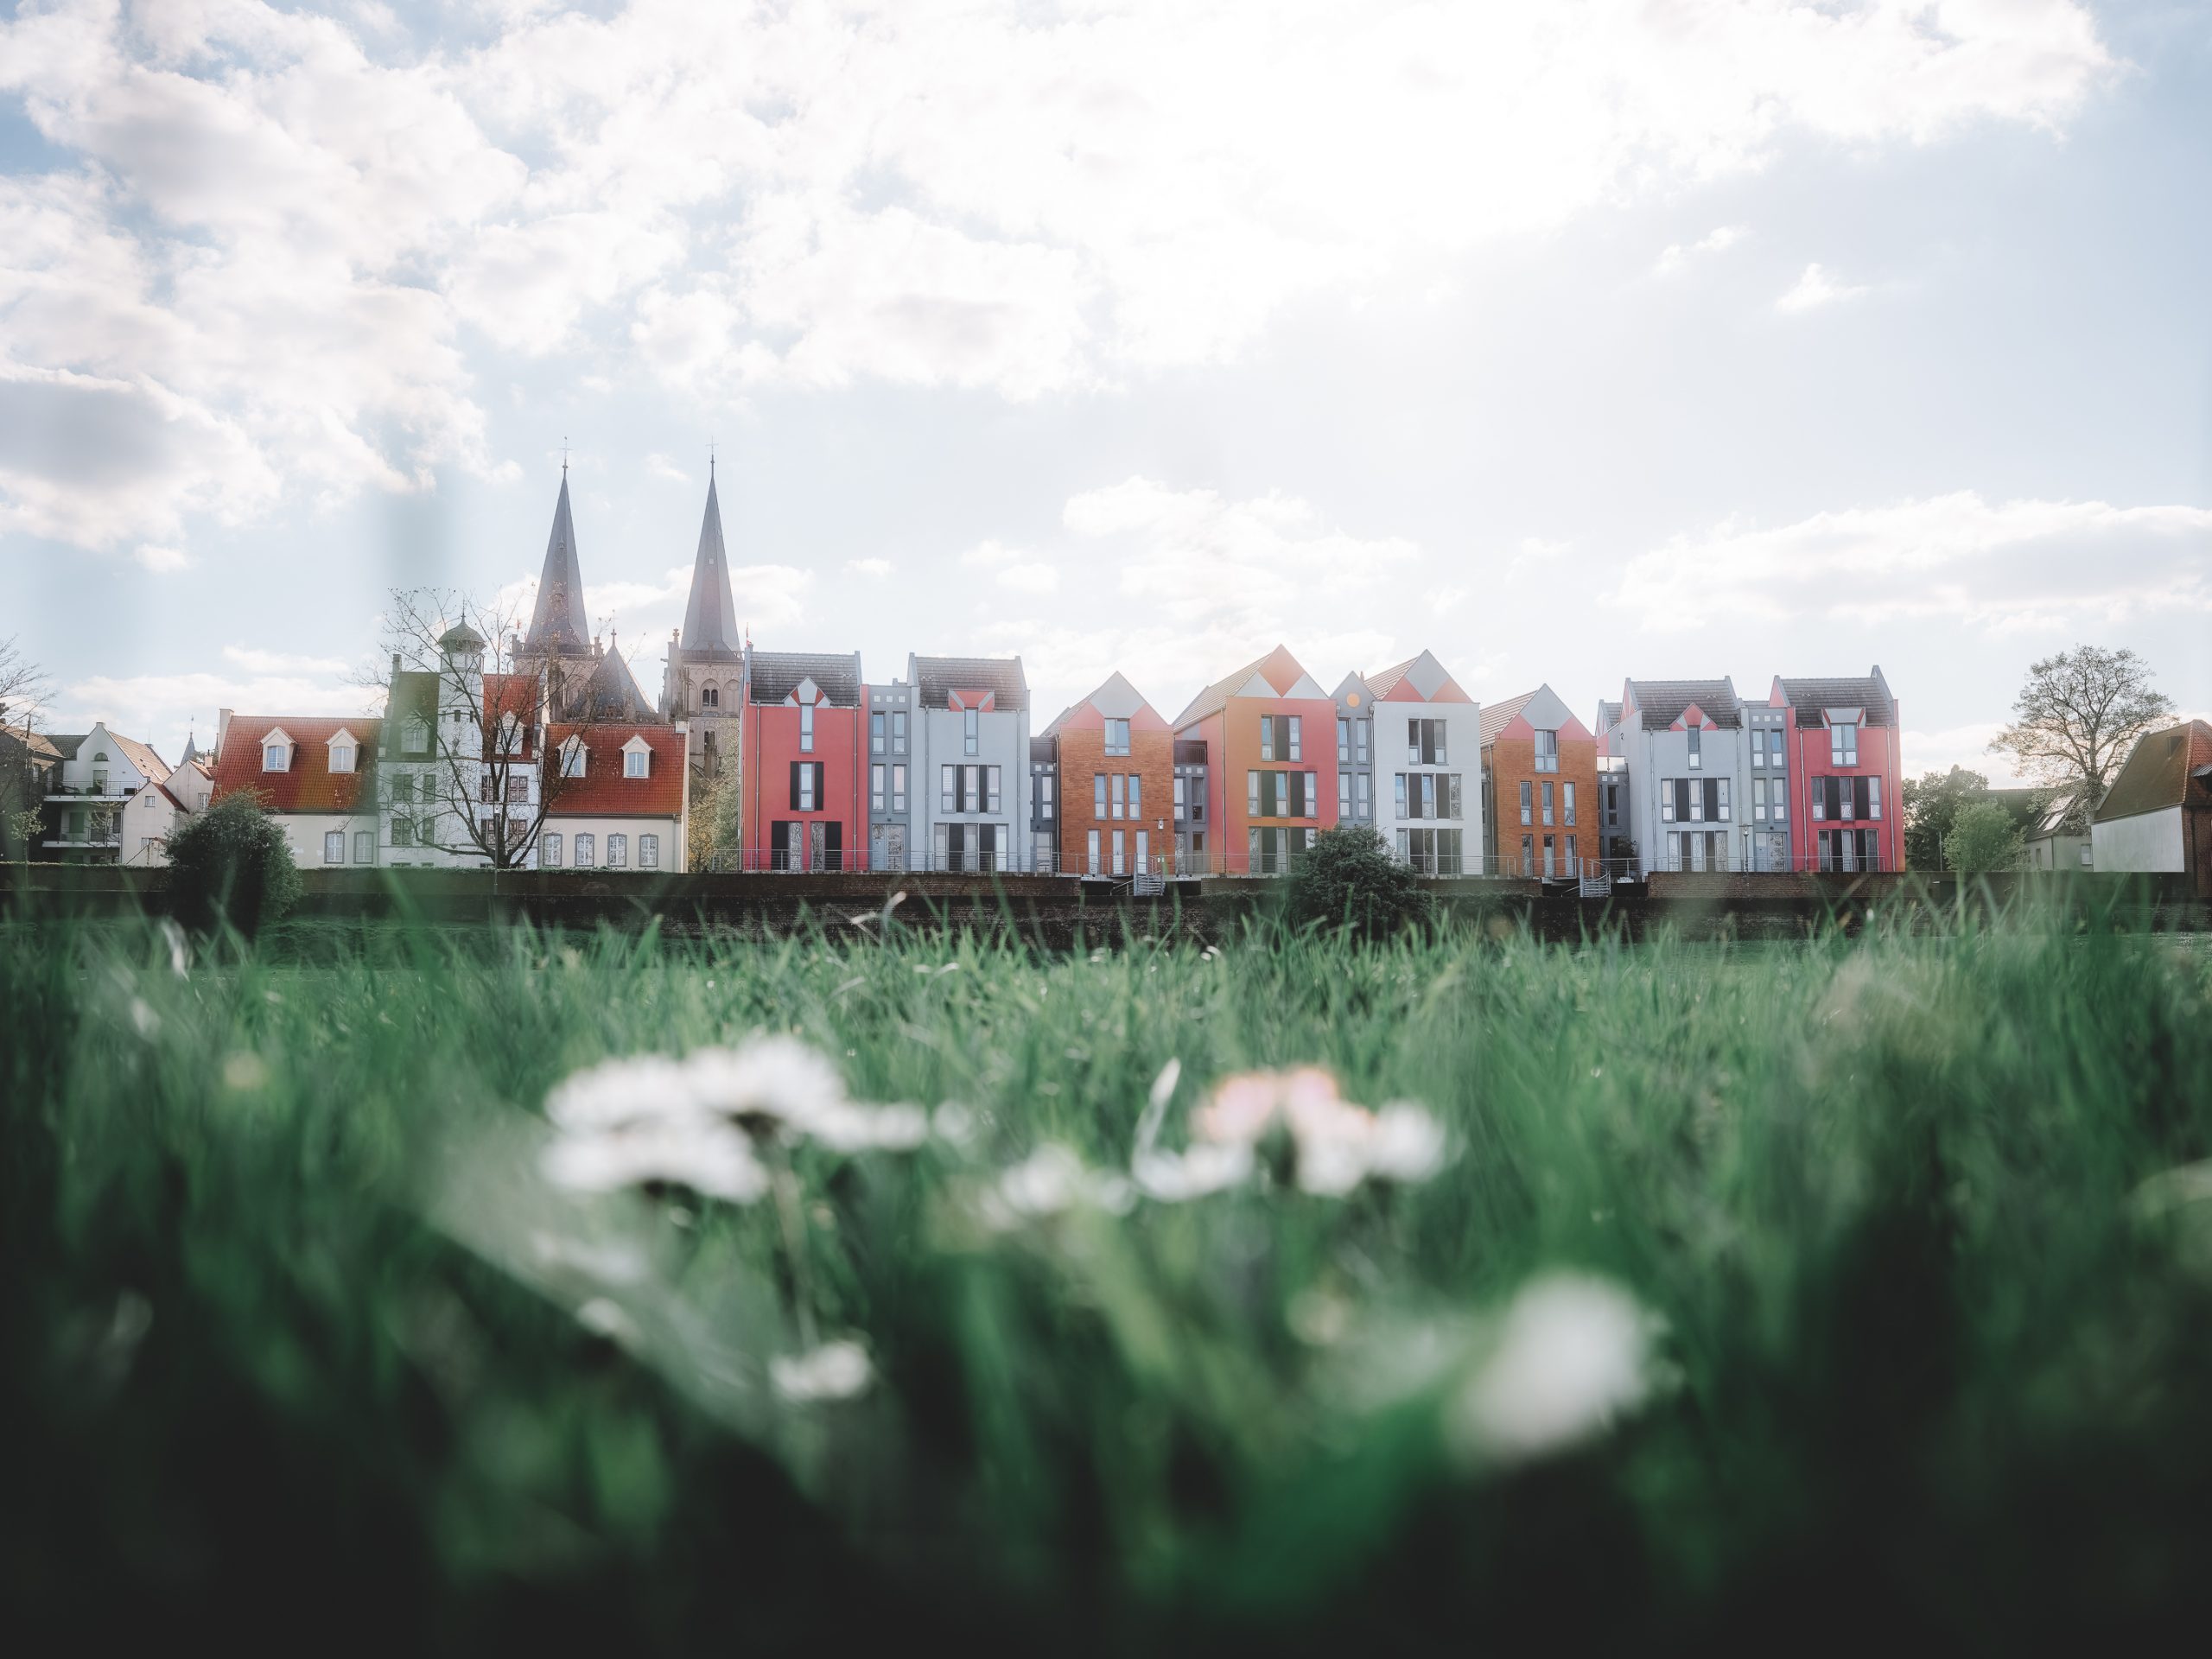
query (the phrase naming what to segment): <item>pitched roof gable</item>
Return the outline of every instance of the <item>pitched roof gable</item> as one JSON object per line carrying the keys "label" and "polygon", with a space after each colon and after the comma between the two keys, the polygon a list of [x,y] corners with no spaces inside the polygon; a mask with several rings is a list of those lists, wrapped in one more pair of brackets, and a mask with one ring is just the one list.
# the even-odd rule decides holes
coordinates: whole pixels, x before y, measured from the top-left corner
{"label": "pitched roof gable", "polygon": [[1179,730],[1222,709],[1231,698],[1248,697],[1330,701],[1330,695],[1317,684],[1285,646],[1279,645],[1269,652],[1202,690],[1173,724]]}
{"label": "pitched roof gable", "polygon": [[861,658],[858,652],[845,655],[755,651],[750,656],[750,701],[756,705],[772,706],[784,702],[802,682],[811,679],[833,707],[858,708],[862,702]]}
{"label": "pitched roof gable", "polygon": [[[355,810],[370,770],[363,759],[376,750],[384,721],[373,717],[233,715],[226,728],[213,765],[210,804],[242,788],[260,791],[269,811],[299,813],[345,813]],[[354,772],[333,773],[329,767],[329,740],[342,729],[353,733],[359,744]],[[291,766],[283,772],[263,772],[263,740],[280,730],[292,741]]]}
{"label": "pitched roof gable", "polygon": [[1016,712],[1028,709],[1028,690],[1020,658],[925,657],[918,654],[912,658],[910,679],[915,689],[918,707],[929,710],[950,708],[953,692],[992,694],[995,712]]}
{"label": "pitched roof gable", "polygon": [[1824,724],[1824,713],[1828,709],[1852,708],[1861,709],[1864,724],[1879,727],[1893,724],[1896,717],[1894,699],[1878,665],[1869,676],[1858,677],[1789,679],[1776,677],[1775,686],[1785,703],[1795,710],[1795,726],[1815,728]]}
{"label": "pitched roof gable", "polygon": [[[548,741],[557,756],[572,739],[582,741],[586,757],[582,776],[562,776],[549,766],[547,820],[594,817],[677,817],[683,813],[687,735],[672,726],[639,722],[586,725],[555,724],[548,728]],[[651,757],[645,778],[625,776],[625,750],[642,742]]]}
{"label": "pitched roof gable", "polygon": [[1624,702],[1633,707],[1638,716],[1642,730],[1669,730],[1693,703],[1698,706],[1715,726],[1726,729],[1739,728],[1742,724],[1741,702],[1729,677],[1716,680],[1656,681],[1627,680],[1624,688]]}
{"label": "pitched roof gable", "polygon": [[2094,817],[2100,823],[2195,802],[2212,804],[2212,780],[2201,774],[2202,768],[2212,767],[2212,725],[2200,719],[2145,734],[2138,740]]}

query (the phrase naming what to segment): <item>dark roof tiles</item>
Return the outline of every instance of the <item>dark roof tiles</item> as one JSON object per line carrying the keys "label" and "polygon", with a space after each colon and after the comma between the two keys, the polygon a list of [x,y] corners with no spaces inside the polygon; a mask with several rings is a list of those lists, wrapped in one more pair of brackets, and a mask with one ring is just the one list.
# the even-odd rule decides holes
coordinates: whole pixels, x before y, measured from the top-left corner
{"label": "dark roof tiles", "polygon": [[1637,705],[1643,730],[1666,730],[1693,705],[1698,706],[1717,728],[1737,728],[1742,725],[1741,704],[1730,678],[1713,680],[1656,681],[1628,681],[1629,694]]}
{"label": "dark roof tiles", "polygon": [[835,707],[858,708],[862,702],[861,658],[857,652],[846,655],[756,651],[751,654],[750,699],[756,706],[781,704],[803,681],[811,678]]}
{"label": "dark roof tiles", "polygon": [[947,708],[951,692],[973,690],[993,693],[995,709],[1000,712],[1018,712],[1028,708],[1028,691],[1020,658],[931,657],[917,656],[912,662],[918,708],[940,709]]}

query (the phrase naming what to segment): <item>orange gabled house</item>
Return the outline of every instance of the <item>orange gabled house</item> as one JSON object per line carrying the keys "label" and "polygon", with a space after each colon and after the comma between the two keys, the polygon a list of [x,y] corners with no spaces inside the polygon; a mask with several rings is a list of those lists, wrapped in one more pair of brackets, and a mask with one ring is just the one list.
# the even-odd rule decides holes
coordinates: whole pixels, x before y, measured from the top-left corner
{"label": "orange gabled house", "polygon": [[1059,798],[1053,808],[1061,873],[1114,877],[1174,873],[1174,734],[1166,721],[1119,672],[1059,715],[1044,734],[1052,745]]}
{"label": "orange gabled house", "polygon": [[1487,868],[1498,874],[1562,880],[1581,874],[1586,861],[1603,857],[1597,781],[1597,739],[1547,683],[1534,690],[1483,706],[1480,721]]}
{"label": "orange gabled house", "polygon": [[1207,817],[1219,831],[1210,868],[1230,874],[1281,874],[1311,845],[1314,834],[1338,823],[1336,702],[1283,645],[1200,691],[1173,724],[1177,740],[1206,745]]}

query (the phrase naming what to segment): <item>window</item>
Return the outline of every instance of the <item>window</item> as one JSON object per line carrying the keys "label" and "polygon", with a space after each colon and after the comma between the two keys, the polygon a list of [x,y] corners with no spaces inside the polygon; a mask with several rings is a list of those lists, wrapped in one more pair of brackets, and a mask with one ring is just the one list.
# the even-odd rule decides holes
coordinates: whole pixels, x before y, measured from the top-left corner
{"label": "window", "polygon": [[540,836],[540,862],[543,868],[559,868],[563,861],[563,836],[556,832],[546,832]]}
{"label": "window", "polygon": [[1128,779],[1128,807],[1130,817],[1134,819],[1142,816],[1141,789],[1141,777],[1138,774],[1129,774]]}
{"label": "window", "polygon": [[1702,728],[1695,724],[1687,728],[1686,735],[1688,767],[1692,770],[1701,770],[1701,746]]}
{"label": "window", "polygon": [[289,746],[280,741],[264,745],[263,767],[264,772],[282,772],[289,770]]}
{"label": "window", "polygon": [[1130,720],[1109,718],[1105,721],[1105,753],[1109,755],[1125,756],[1130,754]]}
{"label": "window", "polygon": [[1001,810],[1001,767],[995,765],[983,769],[988,786],[987,805],[982,809],[995,814]]}
{"label": "window", "polygon": [[1539,772],[1556,772],[1559,769],[1557,730],[1538,730],[1534,733],[1534,770]]}
{"label": "window", "polygon": [[980,753],[980,709],[969,708],[963,710],[963,753],[973,756]]}
{"label": "window", "polygon": [[1118,829],[1112,831],[1111,849],[1112,859],[1111,874],[1118,877],[1126,874],[1125,857],[1125,831]]}
{"label": "window", "polygon": [[791,762],[791,766],[789,799],[790,809],[798,811],[812,811],[819,810],[823,797],[823,762]]}
{"label": "window", "polygon": [[427,753],[429,747],[429,728],[427,723],[418,717],[410,717],[404,722],[402,728],[402,749],[404,753],[418,754]]}
{"label": "window", "polygon": [[648,774],[650,751],[642,747],[625,751],[625,777],[630,779],[645,779]]}
{"label": "window", "polygon": [[396,773],[390,779],[389,797],[393,804],[410,803],[414,800],[416,779],[412,773]]}
{"label": "window", "polygon": [[1036,785],[1041,817],[1052,817],[1054,798],[1054,777],[1049,772],[1041,772],[1037,775]]}
{"label": "window", "polygon": [[[1768,779],[1761,776],[1753,779],[1751,801],[1754,823],[1765,822],[1768,815]],[[1755,765],[1764,750],[1754,750]]]}
{"label": "window", "polygon": [[1857,740],[1858,723],[1850,720],[1831,723],[1831,757],[1833,765],[1854,767],[1859,764]]}
{"label": "window", "polygon": [[1110,817],[1120,820],[1125,817],[1125,800],[1126,781],[1124,775],[1116,773],[1109,776]]}
{"label": "window", "polygon": [[1577,823],[1577,812],[1575,785],[1573,781],[1565,781],[1562,785],[1563,823],[1572,826]]}
{"label": "window", "polygon": [[1348,763],[1351,760],[1351,722],[1348,717],[1339,717],[1337,721],[1338,732],[1338,758],[1340,764]]}
{"label": "window", "polygon": [[658,868],[658,837],[657,834],[640,834],[639,840],[639,864],[641,868]]}
{"label": "window", "polygon": [[1731,781],[1727,777],[1707,780],[1707,788],[1715,797],[1714,805],[1716,810],[1708,815],[1720,821],[1728,821],[1732,819],[1731,793]]}
{"label": "window", "polygon": [[1355,756],[1358,762],[1363,764],[1369,760],[1369,737],[1370,728],[1369,721],[1362,720],[1354,722]]}
{"label": "window", "polygon": [[1303,773],[1303,804],[1301,816],[1316,818],[1319,817],[1319,807],[1318,773],[1312,772]]}
{"label": "window", "polygon": [[1767,733],[1766,736],[1770,749],[1771,766],[1777,768],[1784,766],[1784,736],[1782,729],[1775,728]]}
{"label": "window", "polygon": [[894,764],[892,767],[892,811],[903,813],[906,809],[906,779],[907,769],[905,764]]}
{"label": "window", "polygon": [[1261,718],[1261,741],[1262,758],[1272,760],[1280,758],[1276,753],[1276,735],[1277,716],[1263,715]]}
{"label": "window", "polygon": [[409,818],[403,817],[394,817],[392,823],[391,841],[394,847],[412,847],[415,840],[415,826]]}
{"label": "window", "polygon": [[1521,863],[1522,874],[1525,875],[1534,873],[1534,837],[1525,834],[1521,839]]}
{"label": "window", "polygon": [[812,753],[815,747],[815,706],[811,702],[800,705],[800,727],[799,748],[802,753]]}
{"label": "window", "polygon": [[[1777,776],[1770,780],[1770,818],[1778,823],[1786,821],[1788,816],[1786,780]],[[1778,757],[1776,764],[1780,764]]]}
{"label": "window", "polygon": [[1173,804],[1175,816],[1179,818],[1185,816],[1186,805],[1186,778],[1179,772],[1173,779]]}
{"label": "window", "polygon": [[1541,822],[1548,826],[1554,823],[1554,785],[1551,780],[1545,780],[1541,786]]}
{"label": "window", "polygon": [[1094,818],[1103,820],[1107,817],[1107,786],[1106,773],[1094,774]]}
{"label": "window", "polygon": [[712,684],[702,689],[700,701],[702,709],[709,709],[717,708],[719,703],[719,689]]}
{"label": "window", "polygon": [[1101,840],[1101,832],[1094,828],[1087,833],[1087,872],[1095,875],[1100,873]]}
{"label": "window", "polygon": [[1766,757],[1766,735],[1762,730],[1753,730],[1751,735],[1751,763],[1754,768],[1764,767]]}
{"label": "window", "polygon": [[906,726],[907,717],[905,710],[893,710],[891,716],[893,750],[893,754],[904,754],[906,751]]}
{"label": "window", "polygon": [[585,775],[587,755],[582,738],[572,737],[563,747],[561,772],[563,778],[578,778]]}
{"label": "window", "polygon": [[518,770],[510,773],[505,781],[505,803],[510,805],[525,804],[529,802],[531,780],[528,772]]}
{"label": "window", "polygon": [[1408,774],[1401,772],[1394,774],[1395,817],[1401,820],[1409,817]]}
{"label": "window", "polygon": [[627,836],[621,833],[610,833],[607,837],[607,863],[610,868],[620,868],[627,866]]}
{"label": "window", "polygon": [[1370,812],[1370,776],[1363,772],[1356,775],[1354,780],[1354,799],[1356,814],[1362,819],[1369,818]]}
{"label": "window", "polygon": [[1446,765],[1446,722],[1441,719],[1409,719],[1408,722],[1408,759],[1410,765]]}
{"label": "window", "polygon": [[871,765],[871,810],[880,813],[886,809],[887,785],[887,768],[882,763]]}
{"label": "window", "polygon": [[351,745],[333,745],[330,753],[329,770],[334,773],[350,773],[355,770],[355,748]]}
{"label": "window", "polygon": [[371,830],[356,830],[353,836],[353,862],[364,864],[372,862],[374,858],[374,832]]}
{"label": "window", "polygon": [[1148,832],[1140,830],[1135,834],[1135,873],[1141,875],[1148,873]]}
{"label": "window", "polygon": [[1302,716],[1287,716],[1288,732],[1287,756],[1282,757],[1293,761],[1301,760]]}
{"label": "window", "polygon": [[1248,771],[1248,816],[1256,817],[1262,814],[1262,773],[1256,770]]}
{"label": "window", "polygon": [[1882,808],[1880,787],[1881,781],[1878,777],[1871,776],[1864,780],[1867,786],[1869,807],[1867,816],[1874,820],[1882,817]]}
{"label": "window", "polygon": [[1519,821],[1522,825],[1530,824],[1533,821],[1532,800],[1533,797],[1533,785],[1530,780],[1521,779],[1518,791]]}
{"label": "window", "polygon": [[887,721],[885,712],[878,711],[872,714],[870,718],[871,753],[877,754],[887,753]]}
{"label": "window", "polygon": [[330,865],[341,864],[345,861],[346,846],[346,835],[342,830],[330,830],[324,836],[323,862]]}
{"label": "window", "polygon": [[1255,874],[1264,873],[1262,849],[1262,832],[1258,828],[1252,828],[1248,832],[1248,872]]}
{"label": "window", "polygon": [[[1351,787],[1351,774],[1347,771],[1339,771],[1338,775],[1338,810],[1340,817],[1349,817],[1352,812]],[[1345,746],[1340,741],[1340,759],[1344,758],[1342,751]]]}
{"label": "window", "polygon": [[581,868],[592,867],[595,860],[595,849],[594,836],[589,833],[578,833],[574,836],[575,866]]}

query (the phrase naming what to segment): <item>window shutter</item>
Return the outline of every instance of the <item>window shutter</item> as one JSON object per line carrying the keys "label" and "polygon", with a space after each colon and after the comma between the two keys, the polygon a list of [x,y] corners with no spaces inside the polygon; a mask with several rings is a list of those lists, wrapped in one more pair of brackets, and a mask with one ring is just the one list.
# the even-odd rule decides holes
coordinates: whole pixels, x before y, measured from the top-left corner
{"label": "window shutter", "polygon": [[803,763],[794,761],[790,763],[790,791],[789,809],[794,810],[798,810],[801,796],[800,771]]}

